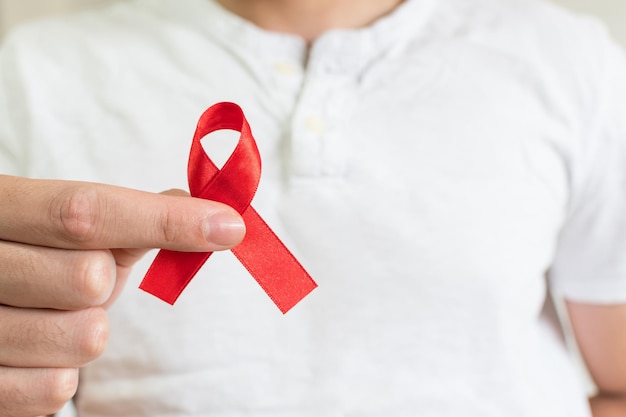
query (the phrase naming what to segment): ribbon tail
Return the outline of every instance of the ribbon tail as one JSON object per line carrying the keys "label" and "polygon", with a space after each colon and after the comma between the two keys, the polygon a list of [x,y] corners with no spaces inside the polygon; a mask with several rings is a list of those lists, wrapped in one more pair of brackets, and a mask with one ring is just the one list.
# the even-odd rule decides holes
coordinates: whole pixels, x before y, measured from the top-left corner
{"label": "ribbon tail", "polygon": [[211,255],[214,252],[178,252],[167,250],[161,250],[157,255],[141,283],[139,288],[151,294],[172,305],[173,305],[194,276]]}
{"label": "ribbon tail", "polygon": [[250,206],[242,215],[248,231],[242,243],[231,250],[273,301],[283,314],[287,312],[314,289],[318,286],[302,266],[255,210]]}

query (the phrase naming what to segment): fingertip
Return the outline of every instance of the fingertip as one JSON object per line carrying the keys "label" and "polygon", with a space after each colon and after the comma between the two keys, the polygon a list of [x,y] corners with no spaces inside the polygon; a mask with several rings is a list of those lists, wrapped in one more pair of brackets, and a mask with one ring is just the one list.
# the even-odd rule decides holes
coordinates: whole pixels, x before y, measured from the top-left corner
{"label": "fingertip", "polygon": [[244,239],[246,231],[246,227],[243,219],[235,210],[229,209],[227,210],[219,211],[213,214],[206,219],[203,225],[204,236],[207,241],[224,249],[229,249],[239,244]]}

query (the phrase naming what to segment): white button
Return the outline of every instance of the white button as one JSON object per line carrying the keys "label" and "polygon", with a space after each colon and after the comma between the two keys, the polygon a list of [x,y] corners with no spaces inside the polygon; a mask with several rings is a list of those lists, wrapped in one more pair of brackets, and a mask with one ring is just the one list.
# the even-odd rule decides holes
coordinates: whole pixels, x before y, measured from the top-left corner
{"label": "white button", "polygon": [[322,134],[324,131],[324,124],[322,120],[317,116],[309,116],[305,119],[305,123],[306,129],[316,134]]}
{"label": "white button", "polygon": [[282,61],[284,62],[278,62],[274,67],[277,72],[281,74],[288,75],[293,75],[297,74],[299,71],[299,67],[289,62]]}

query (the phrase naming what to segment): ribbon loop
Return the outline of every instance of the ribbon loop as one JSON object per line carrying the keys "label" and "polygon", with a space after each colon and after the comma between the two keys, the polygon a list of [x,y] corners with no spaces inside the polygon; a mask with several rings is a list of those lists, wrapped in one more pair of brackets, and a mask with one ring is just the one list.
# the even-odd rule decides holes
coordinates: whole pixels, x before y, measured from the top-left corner
{"label": "ribbon loop", "polygon": [[[260,181],[261,163],[259,152],[244,114],[237,104],[224,102],[216,104],[205,111],[199,121],[192,143],[188,166],[188,178],[191,196],[222,202],[230,206],[241,214],[246,224],[246,235],[242,243],[231,250],[284,314],[317,286],[306,271],[259,215],[250,205]],[[160,250],[139,288],[171,304],[175,303],[181,293],[212,253],[180,252]],[[210,133],[224,129],[235,130],[241,133],[236,148],[220,170],[202,148],[201,140]]]}
{"label": "ribbon loop", "polygon": [[[261,172],[261,162],[259,152],[246,119],[240,107],[233,103],[220,103],[205,111],[201,117],[192,142],[188,166],[188,178],[191,195],[227,204],[242,214],[250,204],[257,189]],[[202,148],[201,140],[211,133],[225,129],[234,130],[241,133],[237,144],[233,152],[220,171]]]}

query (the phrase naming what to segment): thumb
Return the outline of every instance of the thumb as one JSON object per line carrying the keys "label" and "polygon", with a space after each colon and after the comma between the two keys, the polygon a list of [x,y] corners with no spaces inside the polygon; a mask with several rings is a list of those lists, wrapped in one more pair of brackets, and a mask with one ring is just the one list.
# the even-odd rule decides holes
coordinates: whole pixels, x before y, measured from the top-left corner
{"label": "thumb", "polygon": [[169,189],[171,190],[167,190],[160,193],[158,194],[165,195],[176,196],[180,197],[189,196],[191,195],[187,192],[183,190],[179,189]]}
{"label": "thumb", "polygon": [[[115,260],[118,272],[118,281],[122,278],[127,278],[123,275],[128,275],[131,269],[145,254],[151,250],[150,248],[119,248],[115,249],[112,249],[111,252]],[[169,189],[171,190],[164,191],[158,194],[164,195],[184,197],[185,196],[189,196],[189,193],[179,189]]]}
{"label": "thumb", "polygon": [[235,210],[219,202],[183,196],[181,191],[170,191],[162,195],[102,184],[48,180],[34,180],[0,175],[0,189],[3,199],[0,209],[0,240],[18,242],[32,245],[70,249],[151,248],[163,248],[180,251],[197,251],[202,252],[229,249],[240,243],[245,235],[245,226],[241,217]]}
{"label": "thumb", "polygon": [[[117,273],[117,277],[115,287],[108,301],[103,306],[105,309],[111,306],[119,296],[125,285],[132,268],[150,249],[138,248],[120,248],[118,249],[112,249],[111,252],[115,260]],[[188,192],[178,189],[171,189],[158,194],[179,197],[183,197],[190,196]]]}

